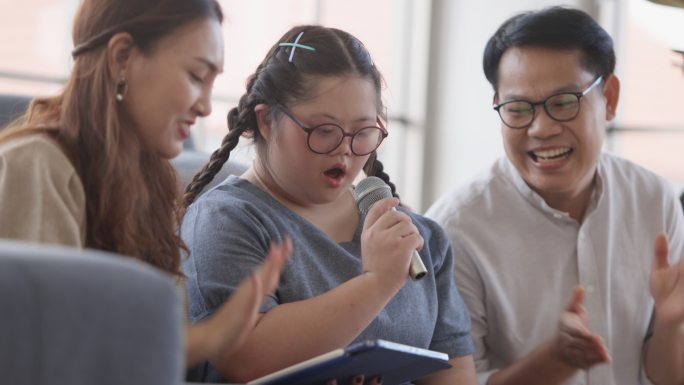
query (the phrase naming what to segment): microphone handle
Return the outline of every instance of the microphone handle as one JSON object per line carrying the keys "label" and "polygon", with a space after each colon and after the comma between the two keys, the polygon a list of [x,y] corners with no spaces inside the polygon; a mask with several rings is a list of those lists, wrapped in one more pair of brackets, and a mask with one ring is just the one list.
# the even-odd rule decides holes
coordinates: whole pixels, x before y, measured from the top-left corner
{"label": "microphone handle", "polygon": [[409,275],[412,280],[416,281],[421,279],[427,275],[427,270],[419,254],[416,250],[413,250],[412,256],[409,269]]}

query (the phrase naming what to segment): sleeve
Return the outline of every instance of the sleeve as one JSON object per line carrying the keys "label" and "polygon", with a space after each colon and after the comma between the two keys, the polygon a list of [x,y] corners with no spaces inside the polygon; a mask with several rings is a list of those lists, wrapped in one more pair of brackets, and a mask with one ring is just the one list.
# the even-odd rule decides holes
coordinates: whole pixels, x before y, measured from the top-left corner
{"label": "sleeve", "polygon": [[431,227],[430,252],[432,256],[438,302],[438,309],[437,322],[429,349],[445,352],[449,352],[450,358],[468,355],[472,354],[474,349],[470,331],[470,320],[467,308],[456,285],[454,274],[454,263],[451,244],[440,226],[429,220]]}
{"label": "sleeve", "polygon": [[[272,238],[258,217],[233,202],[229,196],[221,200],[201,199],[190,207],[182,222],[181,235],[189,250],[190,256],[182,263],[187,277],[188,304],[191,321],[196,322],[207,317],[219,308],[245,278],[261,265],[268,252]],[[276,306],[278,302],[274,294],[265,299],[260,311],[265,312]]]}
{"label": "sleeve", "polygon": [[483,385],[487,383],[489,378],[499,368],[492,368],[485,341],[487,336],[488,323],[486,311],[484,283],[475,261],[476,256],[468,250],[457,223],[458,215],[452,208],[450,204],[452,197],[446,196],[437,202],[428,210],[427,214],[442,226],[453,248],[453,254],[455,278],[459,293],[466,306],[470,316],[470,322],[472,341],[474,345],[473,357],[478,377],[478,383]]}
{"label": "sleeve", "polygon": [[17,145],[6,144],[6,150],[0,152],[0,238],[8,238],[17,240],[59,244],[77,247],[83,247],[85,226],[85,194],[80,180],[73,166],[63,152],[54,144],[47,142],[51,139],[40,139]]}
{"label": "sleeve", "polygon": [[458,287],[470,314],[471,326],[471,333],[474,345],[474,352],[473,356],[478,378],[478,383],[482,385],[487,384],[489,377],[500,368],[492,368],[489,357],[485,341],[487,336],[488,322],[486,310],[484,285],[480,274],[474,261],[473,257],[464,246],[464,242],[457,237],[451,237],[454,246],[455,274]]}

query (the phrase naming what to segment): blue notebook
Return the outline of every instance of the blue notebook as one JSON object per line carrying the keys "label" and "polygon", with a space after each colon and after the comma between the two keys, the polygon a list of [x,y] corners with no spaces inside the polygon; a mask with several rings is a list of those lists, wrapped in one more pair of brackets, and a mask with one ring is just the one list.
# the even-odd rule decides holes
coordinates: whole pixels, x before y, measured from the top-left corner
{"label": "blue notebook", "polygon": [[322,384],[331,379],[337,379],[339,384],[347,383],[355,375],[364,374],[367,380],[374,376],[382,376],[384,385],[400,385],[418,379],[434,372],[450,368],[447,354],[382,340],[371,340],[353,344],[343,349],[338,349],[251,381],[246,385],[313,385]]}

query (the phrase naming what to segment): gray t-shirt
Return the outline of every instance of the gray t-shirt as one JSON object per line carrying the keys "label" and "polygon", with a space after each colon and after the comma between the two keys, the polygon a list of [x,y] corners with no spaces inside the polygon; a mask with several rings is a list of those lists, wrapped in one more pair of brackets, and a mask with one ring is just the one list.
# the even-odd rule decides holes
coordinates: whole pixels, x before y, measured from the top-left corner
{"label": "gray t-shirt", "polygon": [[[194,323],[212,314],[231,294],[243,279],[261,265],[272,241],[279,241],[289,235],[293,242],[294,250],[283,272],[276,293],[266,300],[261,311],[266,312],[280,304],[304,300],[324,293],[362,273],[360,225],[351,242],[336,243],[318,228],[246,180],[232,176],[214,189],[201,196],[188,210],[182,223],[181,234],[189,249],[190,257],[183,264],[187,277],[190,317]],[[473,351],[469,315],[455,284],[451,245],[441,227],[431,220],[408,212],[426,242],[420,254],[428,270],[428,275],[420,281],[408,281],[403,287],[354,342],[377,338],[447,353],[451,357],[470,355]],[[218,381],[221,376],[207,364],[207,372],[200,374],[203,380]]]}

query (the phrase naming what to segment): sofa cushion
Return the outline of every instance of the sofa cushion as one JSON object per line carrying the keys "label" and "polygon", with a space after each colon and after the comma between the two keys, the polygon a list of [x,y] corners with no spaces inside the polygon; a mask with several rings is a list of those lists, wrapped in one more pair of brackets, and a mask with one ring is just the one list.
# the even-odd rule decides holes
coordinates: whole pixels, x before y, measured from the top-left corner
{"label": "sofa cushion", "polygon": [[184,320],[179,290],[174,279],[144,263],[133,259],[108,253],[62,247],[29,244],[0,240],[0,342],[0,383],[19,385],[49,385],[180,384],[184,379]]}

